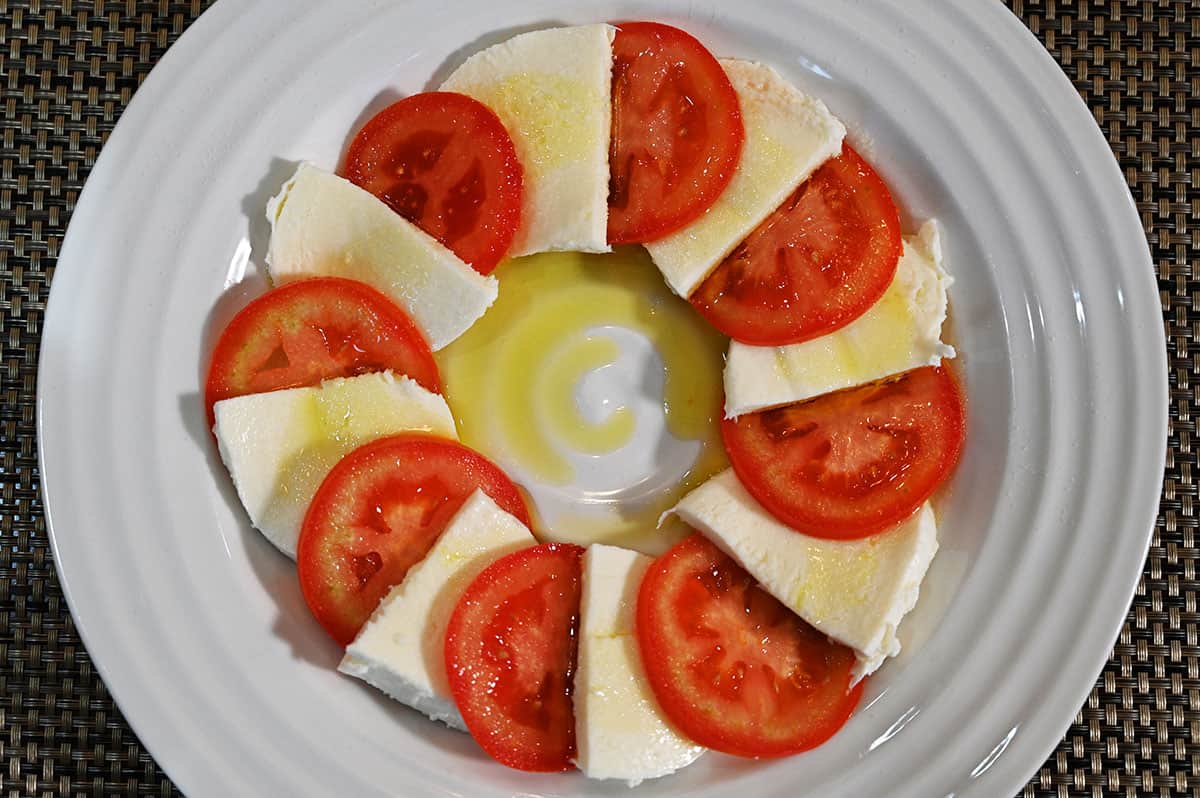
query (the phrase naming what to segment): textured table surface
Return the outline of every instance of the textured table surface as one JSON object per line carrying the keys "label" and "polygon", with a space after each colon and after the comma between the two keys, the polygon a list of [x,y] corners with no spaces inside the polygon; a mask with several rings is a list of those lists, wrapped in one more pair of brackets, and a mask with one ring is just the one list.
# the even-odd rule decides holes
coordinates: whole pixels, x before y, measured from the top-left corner
{"label": "textured table surface", "polygon": [[[83,182],[125,105],[155,62],[208,4],[199,0],[0,1],[0,414],[0,794],[7,796],[169,795],[177,792],[122,719],[79,641],[55,575],[39,496],[35,430],[35,390],[42,319],[64,230]],[[1200,796],[1200,627],[1194,438],[1200,391],[1200,288],[1194,272],[1200,241],[1192,226],[1200,217],[1200,0],[1006,0],[1058,60],[1094,113],[1118,158],[1141,213],[1157,266],[1170,358],[1171,438],[1159,517],[1144,574],[1111,659],[1062,742],[1021,796]]]}

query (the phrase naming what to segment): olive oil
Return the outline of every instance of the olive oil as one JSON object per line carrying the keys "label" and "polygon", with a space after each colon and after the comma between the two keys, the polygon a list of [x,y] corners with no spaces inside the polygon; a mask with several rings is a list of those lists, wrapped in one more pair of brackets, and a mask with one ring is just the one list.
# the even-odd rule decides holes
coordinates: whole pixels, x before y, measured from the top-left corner
{"label": "olive oil", "polygon": [[[497,303],[464,335],[437,355],[446,391],[463,442],[499,462],[534,498],[540,523],[535,532],[544,539],[612,543],[657,553],[682,534],[678,526],[657,532],[658,518],[689,490],[727,465],[718,428],[723,405],[721,379],[726,339],[715,331],[684,301],[672,293],[642,248],[626,247],[609,254],[549,253],[503,262],[495,273],[501,282]],[[631,335],[644,339],[655,354],[648,368],[662,370],[650,380],[630,370],[621,342]],[[655,401],[670,440],[653,440],[645,417],[639,418],[632,407],[649,389],[662,393]],[[613,373],[595,383],[605,387],[598,401],[581,402],[589,378],[607,370]],[[640,473],[625,461],[658,464],[653,473]],[[690,445],[691,456],[681,463],[679,442]],[[629,478],[614,486],[613,474]],[[667,448],[677,454],[659,458]]]}
{"label": "olive oil", "polygon": [[619,405],[602,421],[594,422],[584,417],[575,398],[576,388],[588,373],[614,363],[619,355],[619,346],[609,337],[582,334],[573,336],[548,359],[543,371],[535,378],[534,411],[545,420],[547,433],[575,451],[598,455],[616,451],[631,440],[635,432],[636,419],[627,407]]}

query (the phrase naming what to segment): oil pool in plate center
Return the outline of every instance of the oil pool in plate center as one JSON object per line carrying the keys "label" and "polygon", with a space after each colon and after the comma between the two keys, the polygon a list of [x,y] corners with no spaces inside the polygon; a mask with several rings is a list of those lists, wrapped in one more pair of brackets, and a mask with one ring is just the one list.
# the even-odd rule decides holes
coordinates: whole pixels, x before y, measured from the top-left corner
{"label": "oil pool in plate center", "polygon": [[450,404],[463,441],[497,461],[529,492],[538,519],[536,530],[543,538],[581,543],[604,542],[658,554],[686,532],[677,524],[657,530],[658,518],[687,492],[727,466],[718,430],[723,404],[721,378],[726,339],[711,329],[687,303],[672,293],[641,247],[627,247],[605,255],[549,253],[508,261],[496,270],[501,286],[498,301],[464,336],[437,354]]}

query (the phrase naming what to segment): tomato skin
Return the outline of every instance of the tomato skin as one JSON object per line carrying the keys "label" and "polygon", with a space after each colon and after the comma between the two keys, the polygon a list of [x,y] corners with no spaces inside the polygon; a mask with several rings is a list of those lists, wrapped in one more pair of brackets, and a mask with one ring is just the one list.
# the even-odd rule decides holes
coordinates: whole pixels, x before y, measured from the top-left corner
{"label": "tomato skin", "polygon": [[388,298],[364,283],[335,277],[318,277],[288,283],[257,298],[238,313],[223,330],[214,349],[206,382],[206,402],[211,426],[213,404],[223,399],[249,394],[312,385],[324,380],[388,369],[408,376],[433,393],[442,390],[439,372],[428,343],[412,319]]}
{"label": "tomato skin", "polygon": [[465,591],[449,620],[445,642],[445,661],[454,699],[472,736],[489,755],[510,768],[534,772],[558,772],[572,769],[576,750],[572,690],[576,660],[584,548],[575,545],[552,543],[527,548],[497,560],[480,574]]}
{"label": "tomato skin", "polygon": [[952,473],[964,445],[966,416],[965,403],[957,381],[947,367],[921,367],[873,384],[829,394],[802,403],[722,420],[722,436],[733,468],[749,493],[780,521],[805,534],[826,539],[858,539],[885,532],[913,514]]}
{"label": "tomato skin", "polygon": [[489,107],[466,95],[450,92],[426,92],[401,99],[371,118],[356,135],[347,151],[342,175],[387,203],[392,209],[427,232],[482,274],[489,274],[506,254],[521,222],[523,170],[514,145],[504,125]]}
{"label": "tomato skin", "polygon": [[691,223],[716,201],[732,179],[740,157],[745,135],[738,96],[719,62],[698,40],[680,29],[654,22],[620,22],[614,44],[612,137],[610,143],[610,185],[608,239],[611,244],[642,243],[657,240]]}
{"label": "tomato skin", "polygon": [[848,647],[832,642],[762,590],[741,567],[700,534],[692,534],[655,561],[645,575],[637,598],[636,635],[649,683],[663,711],[684,735],[704,746],[733,755],[752,758],[785,756],[808,750],[825,742],[845,724],[860,700],[864,681],[850,687],[855,655]]}
{"label": "tomato skin", "polygon": [[903,247],[898,211],[885,182],[847,142],[840,156],[827,162],[761,224],[701,283],[689,300],[714,327],[739,342],[759,346],[779,346],[800,343],[834,332],[860,317],[882,297],[893,280]]}
{"label": "tomato skin", "polygon": [[399,584],[412,566],[424,557],[451,519],[475,489],[482,489],[503,509],[529,527],[531,519],[522,494],[501,469],[482,456],[458,442],[421,433],[405,433],[366,443],[343,458],[328,474],[314,496],[303,522],[297,548],[297,569],[305,600],[316,619],[341,646],[350,643],[392,586]]}

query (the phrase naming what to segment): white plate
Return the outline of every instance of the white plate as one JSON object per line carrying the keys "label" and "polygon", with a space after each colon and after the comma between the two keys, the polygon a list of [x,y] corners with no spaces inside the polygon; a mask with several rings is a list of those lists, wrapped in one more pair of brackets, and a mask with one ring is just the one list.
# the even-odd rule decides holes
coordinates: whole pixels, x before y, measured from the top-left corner
{"label": "white plate", "polygon": [[150,74],[103,151],[76,209],[54,280],[43,342],[38,393],[43,487],[60,577],[87,648],[131,724],[171,777],[190,795],[628,794],[626,787],[520,774],[490,763],[466,737],[440,728],[332,671],[339,654],[306,614],[290,565],[248,527],[208,438],[199,391],[214,331],[262,287],[255,268],[264,252],[263,202],[300,157],[331,166],[366,109],[424,87],[481,46],[523,29],[555,23],[652,17],[688,28],[719,54],[763,59],[827,102],[893,186],[912,222],[935,215],[945,225],[954,325],[971,407],[966,459],[941,504],[942,547],[917,611],[905,625],[906,653],[872,680],[865,705],[833,741],[806,755],[765,764],[711,755],[680,775],[640,787],[640,794],[863,796],[997,796],[1016,793],[1060,738],[1107,659],[1142,567],[1160,490],[1166,433],[1166,361],[1157,291],[1139,219],[1112,154],[1071,85],[1024,27],[995,0],[805,0],[737,4],[708,0],[441,0],[435,2],[227,0],[203,15]]}

